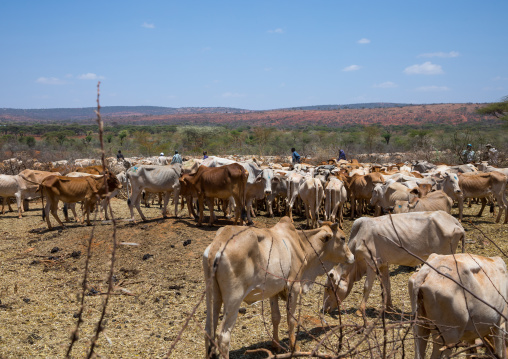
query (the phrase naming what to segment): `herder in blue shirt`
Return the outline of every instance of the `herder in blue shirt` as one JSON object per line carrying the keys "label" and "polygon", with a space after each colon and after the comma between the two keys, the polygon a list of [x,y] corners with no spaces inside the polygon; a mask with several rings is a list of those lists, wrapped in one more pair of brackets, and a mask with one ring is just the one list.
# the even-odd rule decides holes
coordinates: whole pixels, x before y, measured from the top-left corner
{"label": "herder in blue shirt", "polygon": [[172,159],[171,162],[171,164],[178,163],[182,164],[182,158],[178,152],[179,151],[175,150],[175,154]]}
{"label": "herder in blue shirt", "polygon": [[300,163],[300,158],[301,158],[299,154],[296,152],[295,148],[291,148],[292,154],[292,163],[293,165],[299,163]]}
{"label": "herder in blue shirt", "polygon": [[339,154],[339,156],[338,160],[346,160],[346,156],[344,150],[342,149],[340,149]]}

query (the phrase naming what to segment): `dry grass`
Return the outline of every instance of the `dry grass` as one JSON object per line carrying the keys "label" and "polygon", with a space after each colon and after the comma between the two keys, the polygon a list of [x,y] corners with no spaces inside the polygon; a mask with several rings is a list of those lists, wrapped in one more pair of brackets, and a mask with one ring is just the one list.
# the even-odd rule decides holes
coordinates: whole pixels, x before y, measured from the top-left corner
{"label": "dry grass", "polygon": [[[116,217],[120,219],[117,237],[120,242],[136,242],[139,246],[122,245],[118,248],[114,279],[116,285],[129,291],[116,290],[109,303],[105,331],[99,338],[96,354],[107,358],[164,357],[202,295],[204,288],[201,260],[202,253],[214,237],[218,226],[198,228],[189,217],[162,219],[159,208],[142,209],[150,221],[134,224],[121,220],[129,218],[128,209],[124,200],[113,200],[112,205]],[[40,201],[19,221],[13,212],[0,216],[0,265],[0,358],[63,357],[70,343],[70,333],[75,328],[86,250],[91,228],[73,223],[65,230],[47,231],[45,223],[40,221]],[[72,352],[72,357],[86,356],[102,306],[103,294],[108,290],[106,280],[112,243],[112,224],[98,222],[93,240],[89,282],[79,339]],[[316,284],[311,292],[304,296],[297,311],[302,324],[298,337],[302,350],[313,350],[319,340],[329,336],[319,351],[332,353],[337,350],[337,335],[329,330],[339,323],[339,312],[321,317],[322,287]],[[264,358],[265,354],[243,355],[247,349],[269,348],[271,326],[268,304],[265,302],[247,306],[245,314],[240,314],[232,334],[231,358]],[[496,247],[467,221],[471,221],[508,253],[508,225],[496,224],[489,213],[480,218],[472,217],[479,207],[474,204],[472,209],[466,208],[465,225],[468,239],[474,242],[467,244],[467,251],[488,256],[501,255]],[[203,301],[170,356],[176,358],[191,358],[204,357],[204,334],[205,306]],[[410,313],[407,281],[411,273],[407,268],[393,267],[391,280],[394,303],[401,313]],[[363,323],[354,313],[358,307],[363,284],[361,280],[346,300],[342,309],[342,324]],[[376,311],[381,308],[379,286],[377,282],[368,303],[368,322],[379,320]],[[362,347],[382,342],[382,331],[377,330],[372,333]],[[271,226],[279,220],[258,216],[254,223],[261,227]],[[400,346],[399,336],[404,334],[404,324],[389,331],[389,340],[394,336]],[[362,335],[349,332],[346,337],[352,346]],[[408,335],[404,355],[411,355],[413,343]],[[287,330],[284,320],[281,324],[281,337],[287,345]],[[387,324],[397,324],[401,316],[390,316]],[[345,233],[349,233],[352,222],[346,219]],[[305,219],[296,217],[296,226],[303,225]],[[371,349],[373,356],[382,356],[376,349]],[[369,352],[355,357],[371,357]],[[187,239],[192,241],[188,246],[182,245]],[[402,350],[398,349],[395,356],[402,356]],[[220,219],[221,226],[229,222]]]}

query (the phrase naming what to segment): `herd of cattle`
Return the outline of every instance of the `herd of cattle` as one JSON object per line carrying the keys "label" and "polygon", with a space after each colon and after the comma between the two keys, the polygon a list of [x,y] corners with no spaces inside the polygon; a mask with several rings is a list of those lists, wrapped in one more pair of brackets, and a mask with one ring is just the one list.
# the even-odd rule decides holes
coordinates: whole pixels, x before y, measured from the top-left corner
{"label": "herd of cattle", "polygon": [[[424,358],[427,341],[435,342],[432,357],[448,353],[454,343],[461,341],[472,343],[479,337],[490,353],[505,357],[505,337],[508,314],[508,280],[505,262],[499,258],[487,258],[472,254],[454,254],[460,242],[464,252],[465,233],[461,223],[465,200],[481,200],[480,217],[488,202],[492,211],[498,206],[497,222],[508,223],[508,203],[506,197],[508,169],[491,167],[487,164],[451,166],[426,163],[382,165],[332,160],[318,165],[265,163],[255,159],[245,161],[215,157],[204,160],[192,159],[180,164],[137,164],[132,161],[111,164],[105,172],[102,166],[84,166],[65,173],[26,169],[15,175],[0,175],[0,195],[3,199],[2,215],[7,198],[16,197],[20,219],[24,200],[42,194],[47,225],[51,229],[50,213],[64,227],[57,213],[59,201],[72,210],[76,220],[75,204],[80,203],[90,225],[89,215],[96,205],[103,209],[107,219],[107,201],[125,187],[131,219],[135,219],[134,206],[142,219],[141,199],[150,193],[158,193],[164,218],[172,193],[175,217],[186,202],[189,215],[202,224],[206,204],[210,212],[209,225],[217,221],[213,210],[219,203],[225,216],[235,211],[234,226],[221,227],[203,255],[207,295],[206,343],[207,359],[217,355],[228,358],[230,337],[242,300],[249,304],[269,297],[272,314],[274,346],[280,348],[278,333],[280,318],[278,299],[286,300],[290,348],[296,349],[295,312],[298,296],[308,291],[317,276],[328,273],[323,303],[324,312],[334,311],[348,295],[354,283],[367,275],[360,312],[364,314],[367,300],[375,279],[379,275],[382,281],[388,309],[393,306],[390,293],[389,264],[416,266],[428,261],[410,278],[409,287],[412,309],[420,320],[414,328],[416,358]],[[250,224],[260,200],[268,215],[287,214],[274,227],[265,229],[241,226],[245,220]],[[293,208],[299,212],[303,206],[307,223],[307,230],[297,230],[293,224]],[[348,243],[342,228],[346,208],[351,219],[359,217],[353,224]],[[458,205],[458,220],[450,214],[455,201]],[[219,312],[224,304],[224,316],[218,333]],[[361,217],[370,206],[374,211],[374,217]]]}

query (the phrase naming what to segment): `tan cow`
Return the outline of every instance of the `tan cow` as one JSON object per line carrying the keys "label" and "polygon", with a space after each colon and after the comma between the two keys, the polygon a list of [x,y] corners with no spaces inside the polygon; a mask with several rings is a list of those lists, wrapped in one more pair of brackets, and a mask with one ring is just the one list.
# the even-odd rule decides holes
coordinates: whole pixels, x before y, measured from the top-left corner
{"label": "tan cow", "polygon": [[[305,208],[305,212],[307,223],[307,228],[317,228],[317,222],[319,219],[319,209],[324,196],[324,192],[323,187],[320,180],[316,178],[306,177],[304,181],[300,185],[298,190],[300,198],[304,204]],[[311,220],[311,224],[309,227],[309,218]]]}
{"label": "tan cow", "polygon": [[[411,276],[408,286],[412,309],[416,316],[417,321],[413,328],[415,341],[415,359],[424,359],[428,340],[433,342],[433,349],[431,358],[450,357],[451,349],[442,346],[452,346],[462,341],[471,345],[475,344],[475,339],[480,337],[487,345],[489,357],[494,357],[494,349],[497,358],[506,358],[505,347],[506,319],[508,315],[508,306],[506,301],[508,297],[508,276],[506,264],[499,256],[491,258],[466,253],[454,255],[441,255],[433,254],[428,258],[428,262],[416,273]],[[476,299],[456,283],[460,283],[483,301]],[[495,349],[490,347],[489,342],[494,343]],[[439,270],[443,274],[437,273],[435,269]]]}
{"label": "tan cow", "polygon": [[[453,203],[453,201],[447,194],[440,190],[438,191],[430,192],[427,196],[421,197],[415,197],[409,201],[396,201],[393,209],[393,213],[423,212],[426,211],[436,211],[441,210],[446,212],[450,214]],[[412,190],[413,194],[415,192]]]}
{"label": "tan cow", "polygon": [[214,203],[212,199],[217,198],[227,200],[232,196],[235,202],[235,225],[240,219],[240,224],[244,224],[240,214],[244,211],[245,203],[245,191],[248,175],[247,171],[238,163],[234,163],[218,167],[212,167],[200,166],[198,170],[195,174],[188,174],[184,175],[179,179],[181,188],[182,195],[187,197],[189,202],[189,198],[196,197],[199,199],[199,212],[198,225],[202,224],[204,208],[204,201],[207,200],[211,211],[209,224],[212,225],[214,217],[213,212]]}
{"label": "tan cow", "polygon": [[[90,225],[89,215],[96,201],[100,198],[104,198],[107,191],[111,192],[118,188],[122,188],[122,186],[116,177],[112,173],[108,173],[99,177],[79,177],[75,178],[62,176],[50,176],[45,178],[40,185],[41,195],[47,197],[47,203],[44,209],[47,223],[49,229],[53,229],[49,217],[49,211],[60,225],[65,228],[57,213],[59,200],[66,203],[74,203],[79,201],[83,201],[83,206],[87,216],[87,224]],[[104,176],[106,176],[107,190],[105,184]]]}
{"label": "tan cow", "polygon": [[[281,319],[278,303],[279,297],[287,301],[287,316],[290,348],[295,350],[296,340],[294,331],[296,323],[295,311],[299,294],[309,291],[317,276],[324,274],[337,263],[352,263],[354,259],[345,242],[345,234],[334,224],[327,222],[323,223],[321,228],[297,232],[289,217],[284,217],[272,228],[261,228],[229,226],[219,229],[214,240],[206,249],[203,256],[203,266],[205,275],[207,312],[205,344],[207,358],[215,357],[216,344],[223,358],[229,358],[229,347],[231,332],[237,318],[239,307],[243,301],[249,304],[269,298],[272,316],[274,346],[279,346],[278,327]],[[222,304],[224,304],[224,317],[215,342],[217,325]]]}
{"label": "tan cow", "polygon": [[389,274],[389,264],[409,266],[416,266],[422,263],[419,260],[400,247],[401,245],[409,251],[425,260],[432,253],[450,254],[455,252],[460,240],[464,247],[465,231],[455,218],[443,211],[421,212],[388,215],[374,218],[364,217],[356,220],[353,224],[348,245],[351,251],[355,256],[355,262],[351,264],[341,264],[329,273],[326,283],[323,308],[326,313],[338,307],[338,300],[342,301],[349,295],[354,283],[358,281],[366,274],[367,278],[365,282],[362,302],[360,304],[360,311],[365,313],[366,304],[376,276],[376,267],[380,270],[384,288],[386,292],[387,306],[392,308]]}

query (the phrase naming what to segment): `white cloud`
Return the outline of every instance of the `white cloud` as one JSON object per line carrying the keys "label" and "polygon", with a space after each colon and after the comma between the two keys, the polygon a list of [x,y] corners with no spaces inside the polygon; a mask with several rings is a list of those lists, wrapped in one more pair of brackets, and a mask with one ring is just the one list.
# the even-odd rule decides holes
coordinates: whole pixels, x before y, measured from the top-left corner
{"label": "white cloud", "polygon": [[103,76],[99,76],[94,73],[87,73],[85,74],[84,74],[77,76],[78,79],[83,80],[93,80],[104,79],[104,77]]}
{"label": "white cloud", "polygon": [[362,67],[358,65],[351,65],[346,67],[341,71],[343,71],[347,72],[352,71],[356,71],[360,69]]}
{"label": "white cloud", "polygon": [[245,97],[245,95],[237,93],[225,92],[227,93],[223,93],[221,96],[225,98],[234,98]]}
{"label": "white cloud", "polygon": [[280,34],[284,33],[284,30],[280,28],[276,28],[276,29],[266,31],[269,33],[275,33]]}
{"label": "white cloud", "polygon": [[418,64],[407,67],[404,71],[404,73],[409,74],[417,74],[430,75],[443,74],[444,72],[441,66],[439,65],[433,64],[430,62],[426,62],[424,63],[418,66]]}
{"label": "white cloud", "polygon": [[154,29],[155,27],[155,25],[151,23],[144,22],[141,26],[148,29]]}
{"label": "white cloud", "polygon": [[374,84],[373,87],[376,88],[393,88],[398,87],[398,85],[390,81],[388,81],[378,84]]}
{"label": "white cloud", "polygon": [[65,81],[55,77],[39,77],[36,81],[37,83],[49,85],[62,85],[66,83]]}
{"label": "white cloud", "polygon": [[446,53],[444,52],[426,53],[418,55],[418,57],[431,57],[450,58],[457,57],[460,55],[459,52],[453,51],[451,51]]}
{"label": "white cloud", "polygon": [[363,38],[359,40],[358,39],[357,43],[362,44],[369,44],[371,41],[370,40],[366,38]]}
{"label": "white cloud", "polygon": [[424,86],[416,88],[416,91],[429,92],[438,92],[447,91],[451,90],[447,87],[445,86]]}

